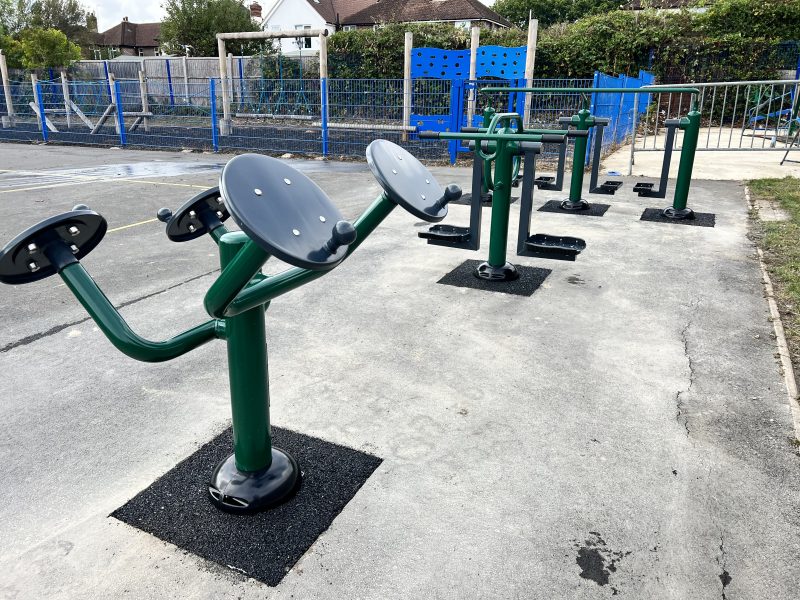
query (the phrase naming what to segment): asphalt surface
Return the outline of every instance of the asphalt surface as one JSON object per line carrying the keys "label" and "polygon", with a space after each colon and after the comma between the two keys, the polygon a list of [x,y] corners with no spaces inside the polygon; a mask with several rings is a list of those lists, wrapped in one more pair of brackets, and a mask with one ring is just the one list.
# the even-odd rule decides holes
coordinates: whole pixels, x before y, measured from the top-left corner
{"label": "asphalt surface", "polygon": [[[530,297],[436,283],[466,260],[487,257],[489,217],[484,219],[483,248],[479,253],[426,245],[416,234],[425,225],[398,208],[347,261],[324,277],[273,301],[267,313],[272,418],[274,425],[380,457],[383,461],[327,529],[274,589],[108,516],[229,426],[225,349],[215,341],[169,363],[141,364],[114,351],[58,278],[0,290],[0,446],[4,460],[0,469],[0,598],[608,598],[796,598],[800,583],[800,460],[754,246],[747,236],[747,208],[741,184],[698,180],[692,186],[690,208],[717,216],[714,227],[678,227],[639,219],[654,200],[637,198],[628,179],[601,219],[534,211],[532,232],[585,238],[588,247],[574,263],[513,256],[519,203],[512,206],[509,261],[553,271]],[[0,241],[46,217],[83,202],[106,216],[110,230],[101,245],[82,261],[137,333],[160,340],[207,319],[201,302],[218,269],[216,248],[207,238],[178,245],[168,241],[154,213],[163,206],[175,208],[199,190],[214,185],[225,156],[2,144],[0,148]],[[380,192],[364,164],[296,161],[353,220]],[[468,188],[470,169],[435,168],[438,180]],[[453,206],[445,224],[466,225],[469,207]],[[565,194],[546,192],[535,195],[534,207]],[[265,271],[275,273],[286,266],[270,259]]]}

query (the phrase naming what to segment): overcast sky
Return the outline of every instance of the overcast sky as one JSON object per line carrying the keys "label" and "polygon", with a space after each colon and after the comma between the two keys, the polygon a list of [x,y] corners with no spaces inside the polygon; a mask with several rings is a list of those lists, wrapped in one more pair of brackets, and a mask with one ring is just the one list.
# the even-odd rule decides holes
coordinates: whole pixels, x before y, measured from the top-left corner
{"label": "overcast sky", "polygon": [[[161,6],[163,0],[82,0],[82,4],[95,13],[98,19],[98,30],[102,32],[119,23],[126,16],[134,23],[157,22],[163,18],[163,10]],[[259,0],[260,4],[265,7],[272,4],[272,0]],[[493,4],[494,0],[480,0],[485,4],[489,5]]]}

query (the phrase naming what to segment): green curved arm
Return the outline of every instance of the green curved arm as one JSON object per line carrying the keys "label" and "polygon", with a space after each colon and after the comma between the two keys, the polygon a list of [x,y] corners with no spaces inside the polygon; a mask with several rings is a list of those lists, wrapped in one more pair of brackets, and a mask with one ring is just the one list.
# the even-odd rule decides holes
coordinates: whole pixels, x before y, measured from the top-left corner
{"label": "green curved arm", "polygon": [[502,122],[504,130],[505,129],[510,127],[510,121],[516,121],[517,125],[517,133],[525,133],[521,116],[517,113],[496,113],[492,118],[487,128],[487,133],[496,133],[498,132],[497,128],[498,124]]}
{"label": "green curved arm", "polygon": [[133,331],[91,277],[78,262],[64,268],[60,273],[61,278],[81,303],[101,330],[114,346],[128,356],[137,360],[148,362],[161,362],[175,358],[213,339],[225,337],[224,322],[212,320],[177,335],[165,341],[155,342],[142,338]]}
{"label": "green curved arm", "polygon": [[[270,255],[242,232],[227,233],[227,239],[232,243],[220,243],[220,252],[235,253],[235,255],[223,257],[223,264],[227,264],[220,275],[207,292],[204,301],[205,308],[209,315],[216,318],[223,318],[226,314],[226,310],[238,295],[260,270]],[[236,245],[236,241],[244,245]]]}
{"label": "green curved arm", "polygon": [[[239,292],[234,301],[226,307],[222,316],[229,317],[235,316],[271,300],[304,284],[323,276],[328,271],[315,271],[299,268],[292,268],[276,275],[268,277],[255,285],[249,286]],[[356,240],[348,248],[346,258],[350,256],[370,234],[391,212],[396,206],[384,192],[363,213],[354,224],[357,234]]]}

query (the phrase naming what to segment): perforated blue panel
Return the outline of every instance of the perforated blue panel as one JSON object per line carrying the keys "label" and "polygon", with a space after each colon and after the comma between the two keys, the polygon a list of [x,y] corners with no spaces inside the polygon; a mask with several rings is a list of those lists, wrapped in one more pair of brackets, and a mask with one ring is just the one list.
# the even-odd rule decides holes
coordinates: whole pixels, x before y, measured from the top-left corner
{"label": "perforated blue panel", "polygon": [[467,78],[469,74],[469,50],[444,50],[433,48],[414,48],[411,54],[411,78],[461,79]]}
{"label": "perforated blue panel", "polygon": [[[432,48],[414,48],[411,54],[411,78],[460,79],[467,79],[469,75],[469,68],[470,50],[444,50]],[[490,77],[495,77],[503,79],[516,79],[523,78],[526,58],[526,47],[510,48],[495,46],[482,46],[477,49],[476,74],[477,78]]]}
{"label": "perforated blue panel", "polygon": [[477,49],[476,64],[476,74],[477,78],[490,77],[495,77],[503,79],[520,79],[524,77],[527,48],[523,46],[512,48],[493,46],[482,46]]}

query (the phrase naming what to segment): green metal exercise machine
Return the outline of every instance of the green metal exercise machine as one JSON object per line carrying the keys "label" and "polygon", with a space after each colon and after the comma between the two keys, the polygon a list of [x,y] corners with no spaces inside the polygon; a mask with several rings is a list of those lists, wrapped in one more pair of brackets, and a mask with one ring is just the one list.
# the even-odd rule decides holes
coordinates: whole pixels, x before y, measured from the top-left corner
{"label": "green metal exercise machine", "polygon": [[[475,273],[478,278],[494,281],[511,281],[520,277],[516,267],[506,260],[506,249],[509,228],[510,196],[513,179],[513,156],[529,156],[525,168],[528,173],[529,190],[524,177],[522,194],[523,200],[532,198],[533,177],[535,173],[534,158],[541,150],[542,142],[561,143],[569,133],[561,130],[532,133],[525,132],[520,116],[512,113],[499,113],[493,117],[492,126],[485,131],[451,133],[443,132],[419,132],[420,139],[446,139],[467,140],[473,143],[475,153],[485,162],[494,160],[493,196],[488,260],[478,266]],[[571,260],[585,248],[585,242],[576,238],[569,238],[541,234],[527,237],[523,244],[525,252],[552,253],[549,257]],[[447,241],[448,232],[436,227],[430,234],[439,234],[438,238],[422,234],[431,243],[477,249],[477,245],[467,245],[470,239]],[[476,160],[473,173],[482,171]],[[589,132],[575,132],[574,136],[586,136]],[[508,122],[516,124],[516,130],[512,131]],[[473,188],[477,185],[473,176]],[[473,221],[471,228],[476,227]]]}
{"label": "green metal exercise machine", "polygon": [[[588,93],[650,94],[655,93],[685,93],[693,96],[690,112],[684,118],[666,120],[667,133],[665,153],[658,189],[652,183],[637,183],[633,189],[641,197],[652,197],[665,198],[671,158],[678,128],[684,132],[680,161],[673,204],[662,211],[663,216],[676,219],[690,219],[694,217],[693,211],[687,207],[688,196],[700,127],[700,114],[697,108],[697,97],[700,89],[687,87],[595,88],[536,88],[514,87],[486,87],[481,92],[562,93],[583,93],[583,107],[575,116],[563,118],[559,122],[572,124],[576,130],[588,132],[593,127],[605,127],[609,121],[591,116]],[[585,210],[590,206],[582,197],[585,164],[588,147],[586,138],[577,138],[574,146],[572,171],[569,197],[560,206],[566,210]],[[597,186],[597,174],[599,167],[599,147],[597,139],[602,133],[601,128],[595,140],[595,158],[592,169],[592,179],[590,185],[590,193],[612,194],[621,186],[621,182],[608,182]]]}
{"label": "green metal exercise machine", "polygon": [[[83,205],[45,220],[21,233],[0,251],[0,281],[11,285],[33,282],[58,273],[116,349],[137,360],[152,362],[168,361],[214,339],[226,340],[229,370],[234,450],[211,474],[208,486],[209,497],[218,508],[235,513],[249,513],[265,509],[289,499],[300,486],[300,467],[290,455],[272,446],[270,426],[265,311],[273,299],[320,277],[343,262],[399,204],[418,218],[437,223],[447,215],[447,203],[462,194],[456,186],[440,187],[428,170],[408,152],[386,140],[375,140],[367,149],[368,164],[384,190],[354,224],[347,223],[323,191],[310,179],[280,160],[253,154],[238,155],[225,165],[218,186],[195,196],[174,213],[164,208],[158,214],[171,241],[185,242],[208,234],[218,246],[222,271],[205,296],[204,307],[212,319],[163,342],[148,341],[134,332],[79,262],[100,243],[107,229],[105,218]],[[265,276],[260,270],[271,255],[293,266],[274,276]],[[231,216],[242,231],[228,231],[223,222]]]}

